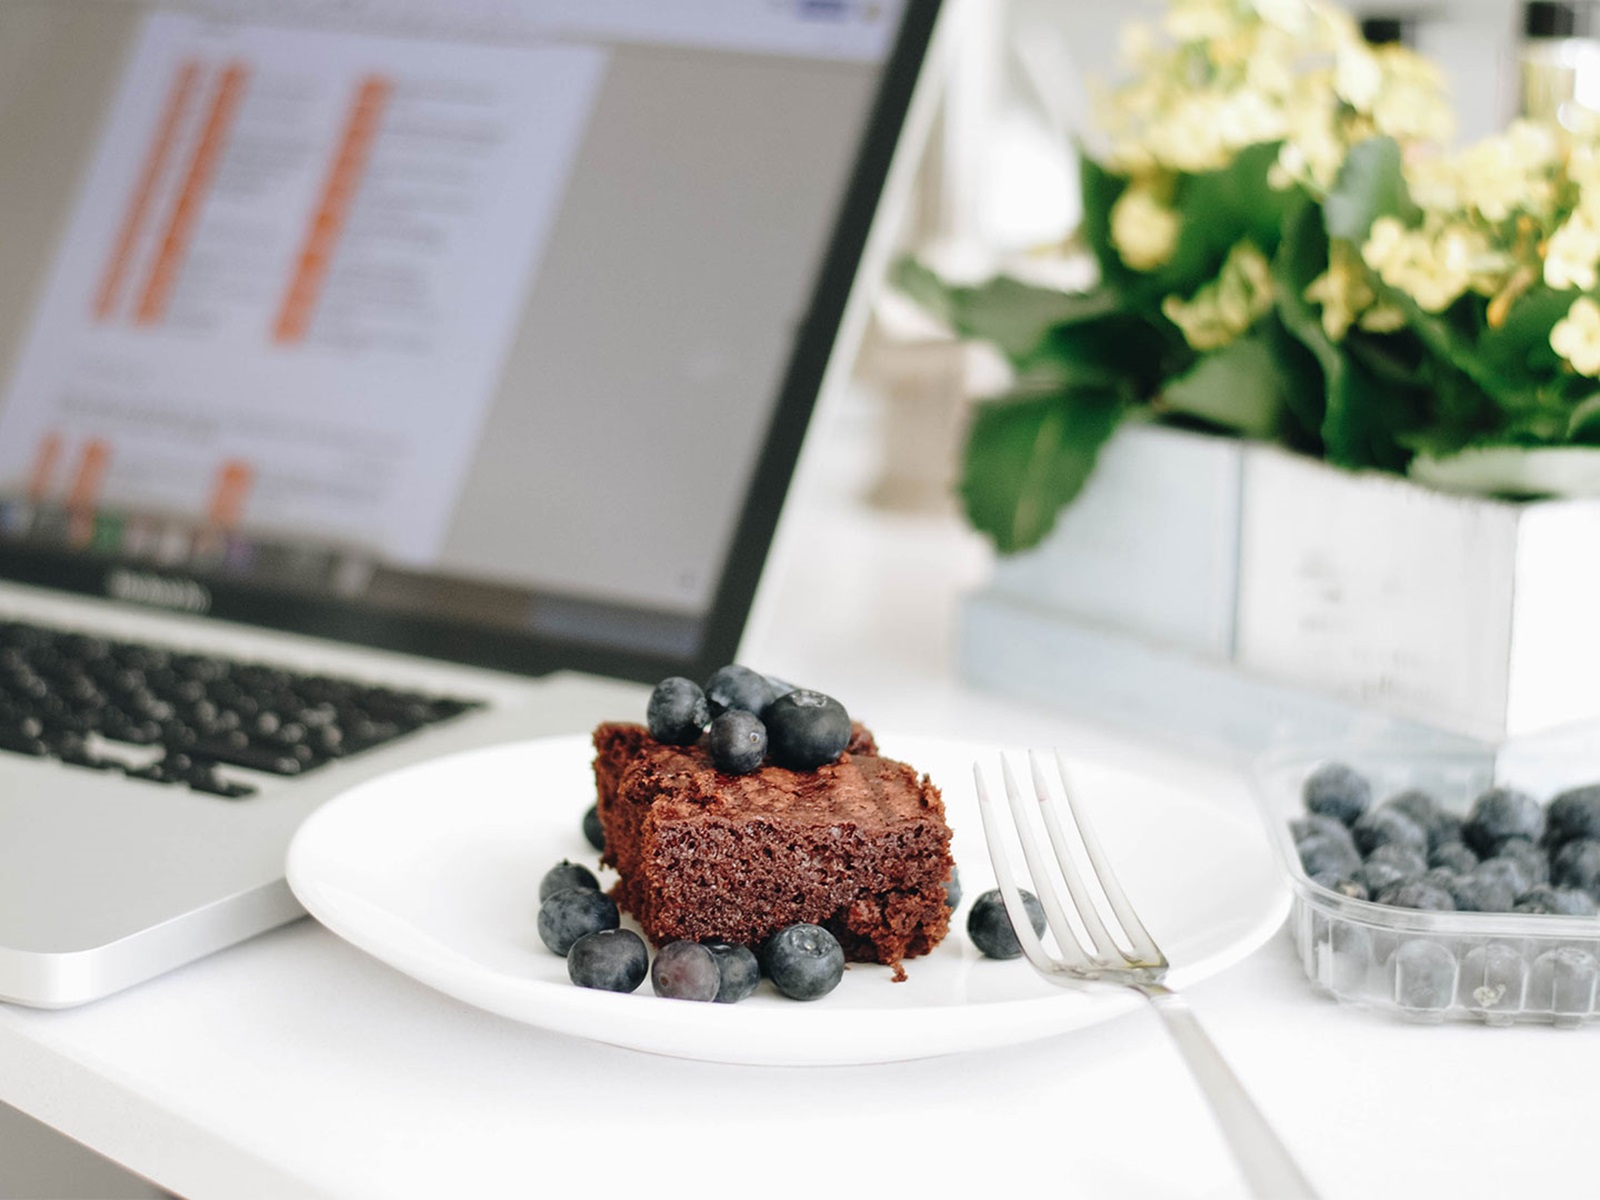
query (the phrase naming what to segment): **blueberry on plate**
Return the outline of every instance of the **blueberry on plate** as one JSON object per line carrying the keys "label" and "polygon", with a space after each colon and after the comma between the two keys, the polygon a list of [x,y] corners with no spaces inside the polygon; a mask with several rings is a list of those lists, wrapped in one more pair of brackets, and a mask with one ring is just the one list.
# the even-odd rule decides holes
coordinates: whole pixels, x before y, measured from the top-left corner
{"label": "blueberry on plate", "polygon": [[573,983],[582,987],[625,993],[636,991],[648,971],[648,951],[642,938],[632,930],[612,928],[587,933],[574,942],[567,955],[568,974]]}
{"label": "blueberry on plate", "polygon": [[766,677],[747,667],[737,664],[731,664],[720,668],[706,681],[704,692],[708,702],[710,715],[713,719],[727,711],[739,709],[759,716],[773,700],[775,695],[773,687]]}
{"label": "blueberry on plate", "polygon": [[950,875],[945,883],[946,907],[953,911],[958,907],[962,896],[962,891],[958,868],[952,863]]}
{"label": "blueberry on plate", "polygon": [[605,841],[604,834],[598,811],[598,804],[593,804],[586,810],[582,819],[582,830],[586,839],[595,849],[603,852],[605,848]]}
{"label": "blueberry on plate", "polygon": [[566,955],[577,940],[588,933],[617,928],[620,924],[620,915],[616,903],[602,892],[585,886],[556,891],[541,903],[537,921],[538,934],[550,950],[559,955]]}
{"label": "blueberry on plate", "polygon": [[652,691],[647,706],[647,726],[652,737],[661,742],[676,745],[689,745],[698,740],[711,718],[709,703],[705,693],[698,684],[684,677],[675,676],[660,680]]}
{"label": "blueberry on plate", "polygon": [[1331,761],[1321,765],[1308,776],[1303,785],[1303,799],[1308,812],[1330,816],[1347,825],[1353,824],[1370,806],[1372,795],[1370,783],[1362,774],[1346,764]]}
{"label": "blueberry on plate", "polygon": [[835,699],[822,693],[803,688],[794,690],[774,701],[766,711],[765,718],[773,762],[793,770],[810,770],[837,759],[849,743],[851,732],[851,720],[845,708]]}
{"label": "blueberry on plate", "polygon": [[732,775],[740,775],[752,772],[760,767],[768,751],[768,732],[760,718],[750,711],[739,709],[728,709],[711,722],[709,745],[713,763],[718,771]]}
{"label": "blueberry on plate", "polygon": [[556,892],[571,888],[581,888],[586,887],[596,891],[600,890],[600,884],[596,876],[584,866],[563,859],[559,864],[549,870],[541,880],[538,894],[541,902],[547,899]]}
{"label": "blueberry on plate", "polygon": [[714,999],[718,1003],[736,1003],[746,998],[754,992],[760,982],[760,968],[756,955],[749,947],[716,940],[703,943],[714,955],[721,980]]}
{"label": "blueberry on plate", "polygon": [[[967,924],[968,933],[977,948],[987,957],[995,959],[1011,959],[1020,956],[1022,950],[999,890],[991,889],[975,898],[969,912]],[[1024,905],[1035,933],[1042,935],[1045,928],[1045,917],[1042,906],[1035,895],[1028,891],[1019,889]]]}
{"label": "blueberry on plate", "polygon": [[655,994],[663,998],[710,1002],[717,998],[721,980],[721,974],[713,951],[699,942],[676,940],[667,943],[659,949],[650,967],[650,977]]}
{"label": "blueberry on plate", "polygon": [[797,1000],[815,1000],[831,992],[842,979],[845,962],[843,952],[837,940],[829,931],[815,924],[801,923],[786,927],[771,937],[764,947],[767,970],[774,984],[784,995]]}

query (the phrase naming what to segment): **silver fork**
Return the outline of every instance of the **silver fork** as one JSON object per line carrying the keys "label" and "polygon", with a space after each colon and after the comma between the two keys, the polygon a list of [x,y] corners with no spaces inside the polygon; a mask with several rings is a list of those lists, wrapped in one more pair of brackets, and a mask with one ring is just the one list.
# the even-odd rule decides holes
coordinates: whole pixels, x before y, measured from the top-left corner
{"label": "silver fork", "polygon": [[[999,889],[1023,953],[1045,979],[1064,986],[1103,983],[1129,987],[1148,998],[1184,1056],[1206,1098],[1253,1194],[1266,1200],[1297,1200],[1316,1196],[1313,1189],[1183,999],[1163,983],[1169,964],[1125,895],[1094,834],[1074,804],[1065,766],[1058,753],[1054,757],[1066,806],[1091,873],[1106,904],[1098,903],[1077,866],[1036,753],[1029,753],[1030,764],[1040,815],[1054,852],[1054,862],[1080,926],[1075,929],[1049,866],[1040,852],[1024,800],[1008,761],[1001,756],[1001,770],[1020,848],[1057,951],[1053,956],[1035,932],[1016,883],[980,763],[974,763],[979,809]],[[1114,937],[1107,925],[1107,916],[1118,926],[1121,937]]]}

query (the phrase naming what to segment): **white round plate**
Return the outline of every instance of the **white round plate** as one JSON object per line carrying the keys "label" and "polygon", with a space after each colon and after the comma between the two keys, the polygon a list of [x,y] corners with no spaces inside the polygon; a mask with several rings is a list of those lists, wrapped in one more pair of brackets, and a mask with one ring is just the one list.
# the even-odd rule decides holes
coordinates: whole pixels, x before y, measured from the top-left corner
{"label": "white round plate", "polygon": [[[881,964],[851,964],[840,986],[817,1002],[792,1002],[764,982],[755,995],[733,1006],[655,998],[647,981],[632,995],[582,989],[569,982],[564,961],[546,949],[535,932],[541,876],[563,857],[597,867],[597,855],[581,835],[581,816],[594,799],[590,739],[572,736],[490,747],[426,762],[361,784],[320,807],[299,829],[288,855],[288,881],[302,905],[331,931],[387,964],[461,1001],[542,1028],[645,1051],[703,1060],[764,1065],[823,1065],[886,1062],[1013,1044],[1069,1031],[1121,1014],[1141,1001],[1125,988],[1060,988],[1041,980],[1023,960],[988,960],[976,952],[963,927],[972,898],[993,885],[971,779],[975,757],[997,764],[995,749],[908,737],[879,737],[883,752],[925,770],[944,791],[963,896],[948,938],[931,954],[905,963],[909,978],[898,984]],[[1282,924],[1289,895],[1260,825],[1152,780],[1085,764],[1070,764],[1077,794],[1133,902],[1172,963],[1171,983],[1188,984],[1229,966],[1263,943]]]}

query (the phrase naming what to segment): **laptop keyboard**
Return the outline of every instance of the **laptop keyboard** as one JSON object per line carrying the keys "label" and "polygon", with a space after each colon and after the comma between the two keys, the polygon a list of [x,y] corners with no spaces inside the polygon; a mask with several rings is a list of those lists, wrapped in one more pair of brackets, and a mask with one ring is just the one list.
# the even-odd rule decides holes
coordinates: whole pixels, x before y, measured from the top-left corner
{"label": "laptop keyboard", "polygon": [[228,798],[254,795],[256,787],[230,774],[229,767],[289,778],[384,744],[420,728],[449,719],[480,705],[473,701],[400,690],[322,675],[68,632],[15,621],[0,621],[0,751],[54,759],[87,769],[119,771],[132,777]]}

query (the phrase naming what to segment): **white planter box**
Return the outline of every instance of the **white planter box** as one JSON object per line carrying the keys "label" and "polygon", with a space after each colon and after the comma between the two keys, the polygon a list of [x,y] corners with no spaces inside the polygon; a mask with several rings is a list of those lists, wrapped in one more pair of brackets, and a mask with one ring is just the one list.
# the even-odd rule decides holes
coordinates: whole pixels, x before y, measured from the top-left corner
{"label": "white planter box", "polygon": [[1085,492],[1039,549],[998,561],[992,584],[966,604],[962,648],[965,673],[977,682],[1098,712],[1116,722],[1157,723],[1169,733],[1243,750],[1293,738],[1392,734],[1492,741],[1542,734],[1600,714],[1600,501],[1505,502],[1452,496],[1388,476],[1340,471],[1271,447],[1152,427],[1134,427],[1117,434]]}

